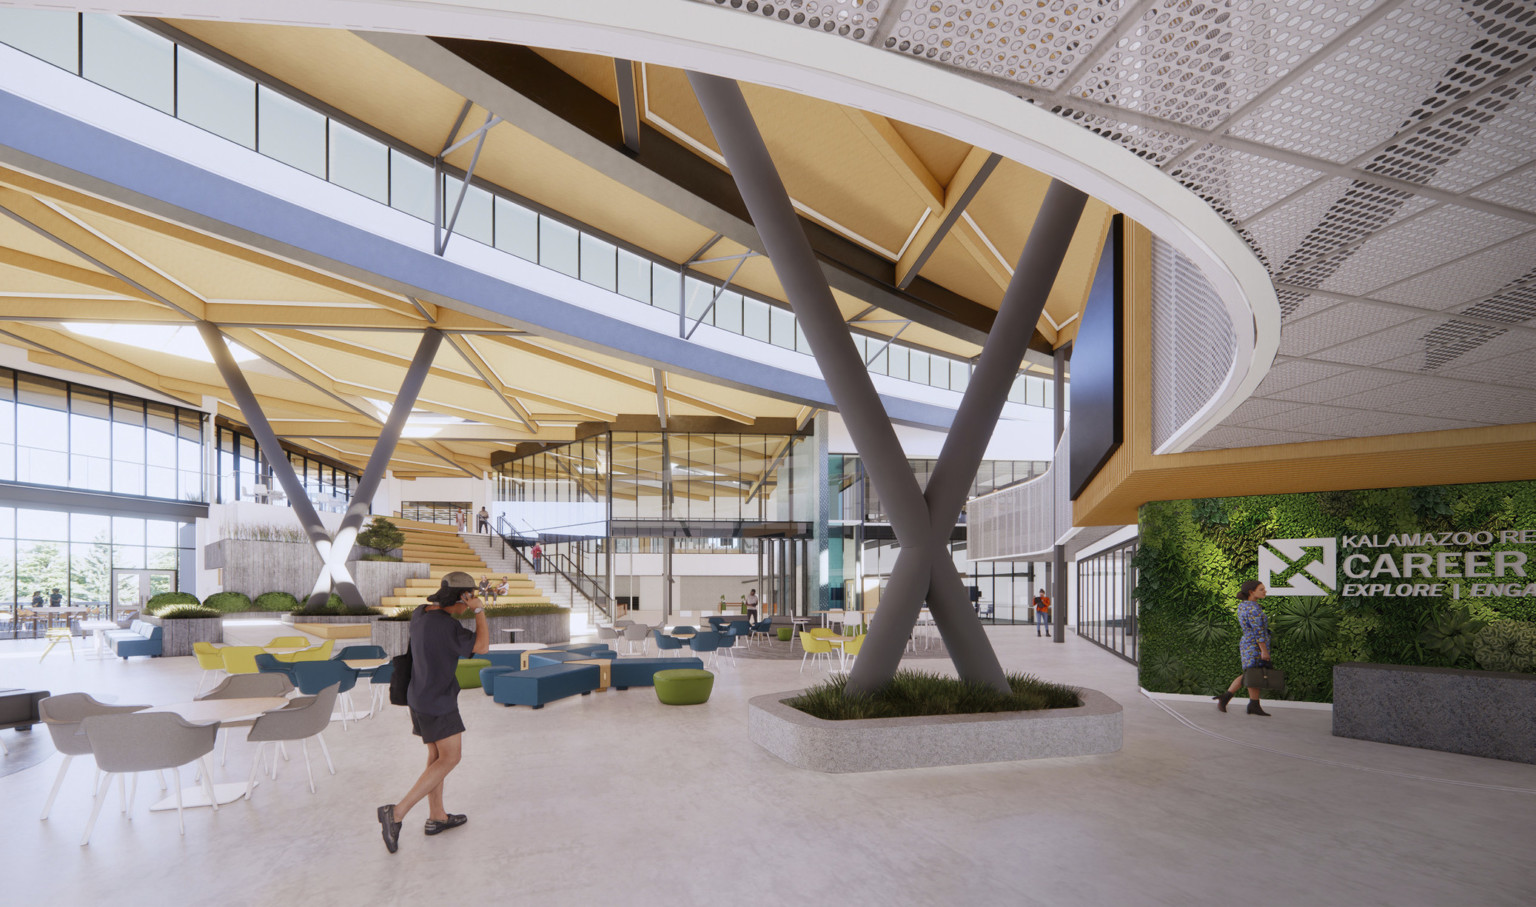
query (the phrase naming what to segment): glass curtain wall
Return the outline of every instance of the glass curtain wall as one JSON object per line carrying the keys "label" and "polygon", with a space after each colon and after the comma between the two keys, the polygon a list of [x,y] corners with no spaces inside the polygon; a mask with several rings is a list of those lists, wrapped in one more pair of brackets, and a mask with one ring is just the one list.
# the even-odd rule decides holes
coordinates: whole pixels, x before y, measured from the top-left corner
{"label": "glass curtain wall", "polygon": [[203,413],[47,377],[0,368],[0,480],[116,494],[195,502],[204,501],[201,438]]}
{"label": "glass curtain wall", "polygon": [[466,528],[474,529],[473,521],[474,513],[471,502],[405,501],[400,504],[400,519],[442,524],[452,526],[457,524],[457,516],[462,513],[466,522]]}
{"label": "glass curtain wall", "polygon": [[980,589],[979,614],[986,620],[997,623],[1012,624],[1027,624],[1031,622],[1031,601],[1034,592],[1040,585],[1036,577],[1044,576],[1033,563],[1024,561],[997,561],[993,562],[972,562],[968,564],[969,573],[964,578],[967,585]]}
{"label": "glass curtain wall", "polygon": [[1137,605],[1132,594],[1136,584],[1136,572],[1132,563],[1138,543],[1133,540],[1122,545],[1077,561],[1077,634],[1134,663],[1138,661],[1138,637]]}
{"label": "glass curtain wall", "polygon": [[[123,585],[129,592],[118,597],[120,603],[137,608],[142,587],[154,592],[174,590],[183,567],[195,567],[192,524],[182,521],[7,507],[0,507],[0,616],[9,618],[11,636],[41,631],[19,620],[16,613],[38,600],[49,602],[56,590],[64,603],[89,607],[95,615],[111,617],[114,585]],[[148,580],[145,586],[140,585],[141,574]]]}
{"label": "glass curtain wall", "polygon": [[[231,427],[221,425],[217,429],[217,504],[244,501],[270,503],[283,499],[284,493],[252,437]],[[312,503],[321,511],[344,512],[361,475],[330,461],[285,449],[285,454]]]}
{"label": "glass curtain wall", "polygon": [[[840,483],[844,490],[840,497],[840,508],[834,508],[834,517],[840,513],[843,521],[885,523],[888,519],[875,486],[865,480],[863,495],[849,493],[863,475],[857,456],[845,456]],[[967,496],[971,498],[1032,478],[1045,472],[1050,465],[1049,461],[999,461],[982,461]],[[930,459],[910,459],[909,463],[917,479],[919,487],[926,487],[937,461]],[[966,515],[962,512],[959,522],[964,523]]]}

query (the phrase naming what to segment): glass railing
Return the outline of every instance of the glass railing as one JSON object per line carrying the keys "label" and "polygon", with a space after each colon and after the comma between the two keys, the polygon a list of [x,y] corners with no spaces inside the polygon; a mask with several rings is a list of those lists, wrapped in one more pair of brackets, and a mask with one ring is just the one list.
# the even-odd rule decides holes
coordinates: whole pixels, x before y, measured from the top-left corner
{"label": "glass railing", "polygon": [[[495,185],[475,177],[459,201],[463,172],[446,165],[435,169],[431,157],[358,121],[345,121],[302,93],[225,64],[216,53],[197,51],[133,21],[109,15],[0,9],[0,42],[257,152],[423,220],[454,224],[454,233],[637,301],[698,322],[809,356],[810,348],[794,314],[780,305],[690,274],[682,267],[535,206]],[[973,368],[970,362],[855,331],[853,340],[871,373],[938,388],[965,391]],[[1051,380],[1020,374],[1007,399],[1018,404],[1049,406]],[[441,199],[442,212],[434,211],[435,199]]]}

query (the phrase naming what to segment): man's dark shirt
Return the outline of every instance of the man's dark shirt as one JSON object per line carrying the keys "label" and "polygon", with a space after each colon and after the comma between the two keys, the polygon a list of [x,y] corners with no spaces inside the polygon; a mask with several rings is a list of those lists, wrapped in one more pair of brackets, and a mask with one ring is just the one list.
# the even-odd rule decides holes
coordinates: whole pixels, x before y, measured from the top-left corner
{"label": "man's dark shirt", "polygon": [[410,708],[424,715],[444,715],[455,711],[460,690],[456,675],[458,659],[473,656],[476,633],[463,626],[457,618],[439,609],[428,610],[427,606],[419,606],[413,613],[410,625],[411,678],[407,697]]}

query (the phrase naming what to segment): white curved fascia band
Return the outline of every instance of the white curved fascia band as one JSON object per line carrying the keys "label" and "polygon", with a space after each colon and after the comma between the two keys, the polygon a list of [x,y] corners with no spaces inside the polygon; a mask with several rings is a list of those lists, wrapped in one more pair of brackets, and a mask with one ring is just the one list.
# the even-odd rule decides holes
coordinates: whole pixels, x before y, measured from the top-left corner
{"label": "white curved fascia band", "polygon": [[[875,112],[983,147],[1079,188],[1147,227],[1193,261],[1223,299],[1237,339],[1233,366],[1219,391],[1158,452],[1182,451],[1244,401],[1267,372],[1279,347],[1280,309],[1269,275],[1247,244],[1198,196],[1130,151],[1035,105],[962,75],[838,37],[698,3],[675,0],[438,0],[91,0],[91,12],[382,31],[495,41],[598,54],[705,72],[800,93]],[[0,0],[0,6],[32,7],[40,4]]]}

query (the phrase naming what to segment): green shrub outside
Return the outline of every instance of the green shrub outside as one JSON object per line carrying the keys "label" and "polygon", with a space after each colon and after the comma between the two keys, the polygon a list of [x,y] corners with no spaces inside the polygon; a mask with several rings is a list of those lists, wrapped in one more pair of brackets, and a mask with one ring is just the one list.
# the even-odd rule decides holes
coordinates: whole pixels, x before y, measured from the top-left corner
{"label": "green shrub outside", "polygon": [[212,594],[202,603],[204,607],[223,613],[233,613],[253,611],[255,608],[250,598],[241,592],[225,591]]}
{"label": "green shrub outside", "polygon": [[155,616],[163,620],[219,618],[224,614],[216,609],[192,605],[183,604],[167,606]]}
{"label": "green shrub outside", "polygon": [[299,600],[291,594],[285,592],[271,591],[259,595],[254,602],[255,610],[266,611],[294,611],[299,610],[301,606]]}
{"label": "green shrub outside", "polygon": [[188,592],[158,592],[149,598],[144,608],[145,613],[154,616],[159,616],[161,611],[167,608],[178,605],[201,605],[200,599]]}
{"label": "green shrub outside", "polygon": [[1003,693],[981,684],[919,671],[901,670],[882,690],[870,695],[846,696],[847,675],[837,676],[806,690],[799,696],[785,700],[785,704],[818,718],[836,720],[992,713],[1078,707],[1082,704],[1081,693],[1075,688],[1044,681],[1029,675],[1015,673],[1007,676],[1011,691]]}
{"label": "green shrub outside", "polygon": [[[1142,506],[1136,566],[1141,686],[1151,691],[1216,694],[1241,672],[1236,591],[1241,582],[1257,577],[1257,550],[1266,539],[1331,537],[1346,534],[1379,534],[1520,529],[1536,526],[1536,482],[1513,482],[1155,502]],[[1336,592],[1320,597],[1271,596],[1263,602],[1274,636],[1276,666],[1287,672],[1287,700],[1332,701],[1332,666],[1352,662],[1476,668],[1475,641],[1492,621],[1513,621],[1529,627],[1536,618],[1536,596],[1453,600],[1448,591],[1445,599],[1346,597]],[[1438,547],[1372,548],[1372,554],[1434,553]],[[1496,552],[1520,547],[1499,542],[1487,547]]]}
{"label": "green shrub outside", "polygon": [[348,607],[338,594],[332,592],[325,603],[319,606],[304,605],[301,610],[296,611],[295,615],[340,616],[378,614],[384,613],[378,609],[366,607],[359,610],[355,610]]}
{"label": "green shrub outside", "polygon": [[397,563],[402,561],[401,557],[383,554],[374,553],[372,554],[364,554],[359,559],[363,561],[384,562],[395,562]]}

